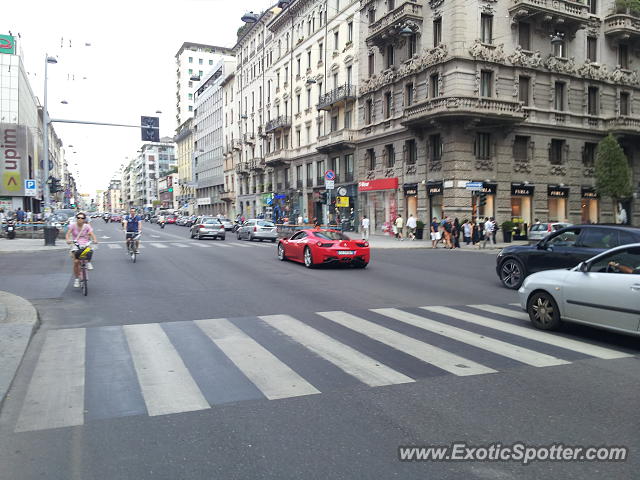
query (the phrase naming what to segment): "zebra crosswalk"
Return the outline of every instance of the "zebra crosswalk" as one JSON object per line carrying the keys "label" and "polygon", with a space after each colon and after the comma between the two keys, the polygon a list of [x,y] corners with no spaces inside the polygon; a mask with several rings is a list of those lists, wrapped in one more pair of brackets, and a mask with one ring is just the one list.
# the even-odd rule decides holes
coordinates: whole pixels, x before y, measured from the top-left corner
{"label": "zebra crosswalk", "polygon": [[[214,241],[204,242],[189,241],[185,242],[172,241],[168,242],[154,241],[150,242],[141,243],[139,247],[141,249],[147,248],[154,249],[181,248],[189,248],[193,247],[206,248],[219,248],[223,249],[234,248],[262,248],[275,249],[272,243],[249,243]],[[121,250],[125,248],[124,243],[120,242],[116,243],[103,243],[111,250]]]}
{"label": "zebra crosswalk", "polygon": [[632,356],[636,353],[559,333],[544,332],[533,329],[522,312],[512,305],[469,305],[456,307],[428,306],[417,308],[381,308],[355,312],[329,311],[296,316],[284,314],[229,319],[219,318],[175,322],[51,330],[47,331],[15,425],[16,433],[83,425],[94,420],[136,415],[158,416],[209,409],[221,404],[252,400],[273,400],[319,394],[337,389],[362,386],[375,387],[404,384],[439,375],[471,376],[496,374],[513,367],[532,368],[558,367],[589,358],[614,359]]}

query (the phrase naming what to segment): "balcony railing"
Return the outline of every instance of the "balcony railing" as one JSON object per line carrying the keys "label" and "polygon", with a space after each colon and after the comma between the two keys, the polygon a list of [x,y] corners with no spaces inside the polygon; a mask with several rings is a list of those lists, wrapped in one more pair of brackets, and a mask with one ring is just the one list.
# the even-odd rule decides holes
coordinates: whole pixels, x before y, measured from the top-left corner
{"label": "balcony railing", "polygon": [[344,149],[355,148],[355,144],[357,135],[357,130],[343,129],[328,133],[329,134],[318,137],[316,145],[317,152],[325,153]]}
{"label": "balcony railing", "polygon": [[436,118],[440,119],[468,117],[473,118],[482,123],[494,124],[503,122],[510,123],[523,121],[527,116],[520,102],[511,101],[488,98],[468,97],[458,96],[456,97],[443,97],[429,100],[411,106],[405,109],[402,124],[407,125],[428,122]]}
{"label": "balcony railing", "polygon": [[282,115],[278,117],[267,122],[265,128],[265,133],[270,133],[278,129],[287,128],[291,128],[291,117],[289,116]]}
{"label": "balcony railing", "polygon": [[395,36],[399,35],[399,30],[404,26],[405,22],[422,22],[423,18],[422,11],[423,0],[405,0],[400,6],[389,12],[375,22],[369,25],[368,31],[368,35],[366,40],[368,44],[380,44]]}
{"label": "balcony railing", "polygon": [[616,13],[606,17],[604,21],[604,33],[608,36],[621,39],[636,39],[640,38],[640,18],[624,13]]}
{"label": "balcony railing", "polygon": [[547,23],[551,22],[555,24],[567,26],[572,25],[574,29],[580,28],[587,25],[590,19],[588,2],[569,0],[511,0],[509,11],[514,22],[518,21],[520,17],[524,17],[534,19],[537,17],[539,21]]}
{"label": "balcony railing", "polygon": [[248,174],[249,172],[249,162],[243,161],[244,162],[240,162],[235,166],[235,170],[237,174]]}
{"label": "balcony railing", "polygon": [[268,166],[272,166],[284,163],[286,161],[290,158],[291,154],[290,150],[284,149],[278,149],[273,151],[266,154],[265,157],[265,164]]}
{"label": "balcony railing", "polygon": [[249,161],[249,166],[250,170],[263,170],[265,167],[265,160],[262,158],[253,158],[253,159]]}
{"label": "balcony railing", "polygon": [[623,134],[640,135],[640,117],[619,116],[619,117],[612,118],[605,120],[605,130],[618,134]]}
{"label": "balcony railing", "polygon": [[312,187],[313,185],[313,179],[311,178],[306,178],[306,186],[308,187]]}
{"label": "balcony railing", "polygon": [[346,84],[334,89],[320,96],[317,108],[319,110],[330,110],[335,105],[342,102],[346,102],[350,100],[355,101],[356,97],[356,85]]}

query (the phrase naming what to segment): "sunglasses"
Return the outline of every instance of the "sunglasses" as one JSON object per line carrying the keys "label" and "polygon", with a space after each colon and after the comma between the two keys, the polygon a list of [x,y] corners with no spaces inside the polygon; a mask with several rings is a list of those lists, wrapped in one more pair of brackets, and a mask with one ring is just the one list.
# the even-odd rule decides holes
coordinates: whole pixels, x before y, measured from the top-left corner
{"label": "sunglasses", "polygon": [[75,218],[80,219],[86,219],[86,217],[84,216],[78,216]]}

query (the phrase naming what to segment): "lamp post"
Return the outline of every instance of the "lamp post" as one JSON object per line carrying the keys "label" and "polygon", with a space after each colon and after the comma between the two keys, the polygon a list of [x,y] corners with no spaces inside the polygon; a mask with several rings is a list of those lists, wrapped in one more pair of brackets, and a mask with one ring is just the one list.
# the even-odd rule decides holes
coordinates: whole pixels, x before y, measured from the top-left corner
{"label": "lamp post", "polygon": [[[45,213],[50,209],[50,200],[49,193],[47,189],[47,184],[50,173],[49,164],[49,159],[48,130],[49,122],[47,96],[48,64],[56,64],[58,60],[45,54],[45,61],[44,86],[43,128],[43,139],[44,159],[43,163],[44,175],[43,194]],[[50,214],[47,218],[47,224],[50,225]]]}

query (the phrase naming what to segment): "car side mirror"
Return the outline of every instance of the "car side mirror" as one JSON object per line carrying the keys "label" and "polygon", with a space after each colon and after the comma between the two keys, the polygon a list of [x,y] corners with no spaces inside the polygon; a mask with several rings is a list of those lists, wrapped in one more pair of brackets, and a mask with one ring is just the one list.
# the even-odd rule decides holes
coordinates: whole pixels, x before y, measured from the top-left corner
{"label": "car side mirror", "polygon": [[587,262],[581,262],[579,266],[579,271],[586,273],[589,271],[589,263]]}

